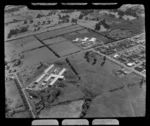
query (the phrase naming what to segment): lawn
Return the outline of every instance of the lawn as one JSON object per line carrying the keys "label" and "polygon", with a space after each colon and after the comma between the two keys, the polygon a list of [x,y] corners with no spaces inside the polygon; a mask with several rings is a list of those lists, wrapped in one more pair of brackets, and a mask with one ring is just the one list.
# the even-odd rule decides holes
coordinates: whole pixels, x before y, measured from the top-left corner
{"label": "lawn", "polygon": [[10,109],[10,110],[17,107],[24,105],[24,104],[20,95],[17,87],[16,86],[15,82],[12,80],[10,81],[6,81],[6,82],[5,86],[6,85],[5,89],[6,93],[5,91],[5,96],[8,100],[9,98],[10,103],[8,103],[8,109]]}
{"label": "lawn", "polygon": [[[121,67],[106,59],[105,63],[102,67],[101,65],[102,61],[102,57],[97,55],[93,56],[92,55],[90,60],[88,63],[84,57],[84,53],[81,54],[77,54],[79,55],[69,57],[70,62],[81,78],[80,85],[79,87],[84,90],[85,89],[87,90],[96,96],[93,100],[89,110],[88,109],[86,117],[127,117],[140,116],[144,115],[145,104],[144,93],[139,87],[138,82],[140,81],[141,77],[133,73],[131,73],[128,75],[121,78],[114,75],[112,71],[115,69],[120,69]],[[92,59],[92,57],[96,57],[97,61],[96,64],[92,65],[91,63]],[[125,89],[125,85],[129,85],[131,84],[134,83],[135,85]]]}
{"label": "lawn", "polygon": [[57,43],[59,44],[50,45],[49,47],[53,50],[61,57],[65,56],[66,55],[70,55],[68,54],[74,53],[80,51],[80,49],[76,46],[71,43],[72,42],[66,41],[65,42]]}
{"label": "lawn", "polygon": [[68,33],[83,29],[83,28],[77,25],[73,26],[71,26],[67,27],[54,30],[48,32],[44,32],[36,35],[35,36],[41,40],[47,39],[52,37],[59,36],[64,34],[68,34]]}
{"label": "lawn", "polygon": [[42,48],[30,51],[23,53],[24,57],[22,60],[23,62],[23,66],[24,68],[32,66],[40,63],[41,62],[47,62],[48,61],[57,59],[57,57],[52,53],[54,52],[51,52],[48,48],[44,47]]}
{"label": "lawn", "polygon": [[78,100],[80,101],[75,101],[68,104],[60,105],[55,106],[51,108],[46,108],[43,110],[41,112],[39,116],[41,118],[69,118],[73,117],[71,118],[77,117],[75,118],[79,117],[80,113],[81,113],[81,109],[83,102],[82,100]]}
{"label": "lawn", "polygon": [[111,93],[106,93],[98,96],[94,99],[93,100],[91,105],[87,112],[86,116],[84,117],[133,117],[132,109],[131,108],[127,93],[123,90],[121,90]]}
{"label": "lawn", "polygon": [[47,45],[59,43],[65,41],[66,41],[68,40],[63,37],[59,36],[60,37],[50,38],[52,39],[43,40],[43,42]]}
{"label": "lawn", "polygon": [[5,52],[6,58],[9,62],[10,61],[14,54],[17,53],[19,54],[21,52],[26,51],[37,48],[43,46],[45,46],[40,42],[33,36],[30,36],[28,37],[23,38],[10,41],[6,42],[5,43]]}

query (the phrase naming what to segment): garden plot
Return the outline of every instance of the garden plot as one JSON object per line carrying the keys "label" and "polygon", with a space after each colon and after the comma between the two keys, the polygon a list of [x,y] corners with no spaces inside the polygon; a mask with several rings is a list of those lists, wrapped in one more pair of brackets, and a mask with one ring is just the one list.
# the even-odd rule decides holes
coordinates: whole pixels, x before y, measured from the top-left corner
{"label": "garden plot", "polygon": [[41,63],[39,62],[44,62],[57,59],[57,58],[48,48],[44,47],[42,48],[30,51],[23,53],[24,57],[22,60],[23,62],[23,67],[28,67]]}
{"label": "garden plot", "polygon": [[55,30],[51,31],[38,34],[35,36],[41,40],[47,39],[53,37],[61,35],[72,32],[83,29],[82,27],[75,25],[76,26],[65,27],[67,28],[62,28]]}
{"label": "garden plot", "polygon": [[65,41],[67,41],[67,39],[64,39],[66,38],[59,36],[61,37],[58,37],[50,39],[44,40],[43,42],[47,45],[59,43]]}
{"label": "garden plot", "polygon": [[60,57],[71,54],[72,53],[74,53],[80,51],[80,49],[76,46],[71,43],[72,42],[66,41],[65,42],[57,43],[59,44],[50,45],[49,47],[57,53]]}
{"label": "garden plot", "polygon": [[14,54],[18,53],[18,54],[24,51],[26,51],[37,48],[43,46],[45,46],[40,42],[33,36],[28,36],[30,37],[27,37],[11,41],[7,42],[5,42],[5,50],[6,60],[7,58],[9,62],[10,60]]}

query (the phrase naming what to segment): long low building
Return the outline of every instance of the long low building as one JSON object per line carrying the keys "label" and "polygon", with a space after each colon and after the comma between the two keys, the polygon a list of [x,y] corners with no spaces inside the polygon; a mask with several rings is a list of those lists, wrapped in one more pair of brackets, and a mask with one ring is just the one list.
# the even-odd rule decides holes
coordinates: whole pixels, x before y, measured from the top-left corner
{"label": "long low building", "polygon": [[37,82],[37,83],[46,76],[46,74],[42,74],[35,82]]}
{"label": "long low building", "polygon": [[54,67],[54,64],[51,65],[43,72],[46,73]]}

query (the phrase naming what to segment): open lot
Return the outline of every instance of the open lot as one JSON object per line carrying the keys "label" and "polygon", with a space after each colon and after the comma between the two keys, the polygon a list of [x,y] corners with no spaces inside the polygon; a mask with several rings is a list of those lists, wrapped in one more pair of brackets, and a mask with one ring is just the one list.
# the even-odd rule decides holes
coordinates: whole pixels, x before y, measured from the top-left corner
{"label": "open lot", "polygon": [[99,117],[132,117],[134,116],[132,112],[132,108],[131,108],[127,93],[123,90],[118,90],[120,91],[117,91],[113,93],[106,93],[98,96],[94,99],[93,100],[91,105],[87,112],[86,116],[84,117],[96,117],[94,118]]}
{"label": "open lot", "polygon": [[19,91],[14,80],[8,80],[7,82],[6,80],[5,87],[5,97],[6,101],[5,102],[6,107],[5,109],[7,115],[8,113],[9,117],[10,118],[30,118],[30,115],[28,111],[27,111],[21,96]]}
{"label": "open lot", "polygon": [[10,100],[8,101],[11,101],[9,105],[8,103],[8,109],[11,109],[21,106],[25,105],[24,104],[22,100],[17,87],[16,86],[15,82],[12,80],[11,81],[7,81],[6,84],[6,98]]}
{"label": "open lot", "polygon": [[23,53],[24,57],[22,60],[23,62],[23,66],[24,68],[27,67],[35,65],[40,63],[41,62],[45,62],[51,60],[57,59],[57,58],[50,50],[45,47],[42,48],[30,51]]}
{"label": "open lot", "polygon": [[70,41],[66,41],[56,44],[48,46],[60,56],[60,57],[71,54],[72,53],[80,51],[80,50],[77,46],[73,45]]}
{"label": "open lot", "polygon": [[[140,80],[141,82],[141,77],[133,73],[132,73],[121,78],[118,77],[113,75],[113,69],[119,69],[112,64],[114,63],[109,63],[110,61],[106,59],[106,63],[102,66],[100,65],[102,61],[102,58],[98,56],[95,56],[97,60],[96,64],[92,65],[89,60],[89,62],[87,62],[84,58],[84,54],[80,54],[75,56],[71,56],[69,59],[72,65],[76,70],[81,78],[81,82],[82,82],[80,86],[84,89],[84,88],[88,89],[91,93],[100,98],[100,99],[92,101],[91,108],[90,110],[90,107],[88,112],[87,110],[87,117],[122,117],[143,116],[145,105],[144,107],[145,100],[141,98],[145,97],[144,96],[144,91],[142,95],[140,92],[142,91],[138,91],[139,85]],[[133,96],[134,95],[128,92],[134,92],[134,90],[137,90],[137,100],[134,101],[135,95]],[[125,90],[125,85],[131,85],[134,84],[134,85],[131,89],[130,87]],[[131,102],[129,99],[131,96]],[[138,107],[141,110],[137,110]],[[139,106],[137,105],[135,104],[139,104]],[[143,101],[142,102],[142,103],[139,102]]]}
{"label": "open lot", "polygon": [[74,26],[70,26],[68,27],[62,28],[55,30],[47,32],[39,33],[41,34],[36,34],[35,36],[41,40],[47,39],[53,37],[65,34],[79,30],[83,29],[83,28],[77,25],[72,25]]}
{"label": "open lot", "polygon": [[[85,58],[84,57],[85,53],[79,54],[78,55],[69,57],[69,60],[72,65],[82,79],[81,78],[82,84],[81,82],[81,87],[85,87],[87,88],[93,93],[97,95],[98,94],[100,94],[106,91],[108,91],[115,88],[122,86],[122,83],[120,78],[114,77],[114,74],[113,76],[112,71],[114,64],[111,65],[112,69],[108,69],[107,67],[109,66],[106,66],[111,63],[106,63],[111,61],[107,60],[105,64],[101,68],[101,63],[103,62],[102,57],[100,57],[96,54],[92,52],[91,51],[91,56],[92,54],[94,58],[95,56],[97,60],[95,64],[93,65],[92,66],[93,58],[89,56],[91,61],[87,62]],[[115,67],[113,68],[116,69]]]}
{"label": "open lot", "polygon": [[22,51],[27,51],[33,49],[43,46],[45,46],[40,42],[33,36],[28,36],[30,37],[27,37],[19,39],[6,42],[5,43],[5,50],[6,60],[10,61],[14,54],[24,52]]}
{"label": "open lot", "polygon": [[71,103],[64,105],[66,104],[62,105],[59,105],[54,107],[50,109],[47,108],[47,109],[42,110],[39,116],[41,118],[69,118],[67,117],[72,118],[70,117],[74,118],[77,117],[75,118],[79,117],[79,116],[81,112],[83,101],[81,100],[77,101],[75,101]]}

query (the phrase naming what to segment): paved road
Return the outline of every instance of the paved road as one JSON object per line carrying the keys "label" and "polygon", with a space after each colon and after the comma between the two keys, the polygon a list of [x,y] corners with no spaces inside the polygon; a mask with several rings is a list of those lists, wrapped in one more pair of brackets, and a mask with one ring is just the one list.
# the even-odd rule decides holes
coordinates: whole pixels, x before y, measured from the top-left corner
{"label": "paved road", "polygon": [[128,67],[122,63],[121,63],[118,61],[110,57],[99,52],[94,50],[93,48],[93,50],[94,52],[102,56],[106,56],[106,58],[121,66],[125,67],[126,69],[130,70],[139,75],[145,78],[146,76],[143,74],[139,72],[132,68]]}
{"label": "paved road", "polygon": [[21,89],[24,96],[29,107],[29,109],[31,112],[33,118],[35,118],[35,115],[33,111],[27,96],[25,92],[25,90],[22,85],[17,75],[15,73],[14,76],[17,80]]}

